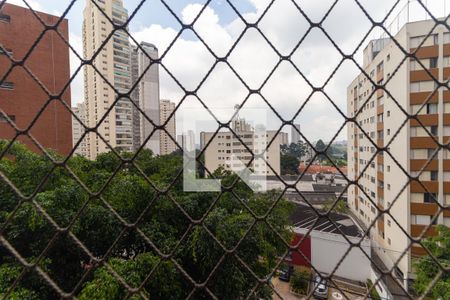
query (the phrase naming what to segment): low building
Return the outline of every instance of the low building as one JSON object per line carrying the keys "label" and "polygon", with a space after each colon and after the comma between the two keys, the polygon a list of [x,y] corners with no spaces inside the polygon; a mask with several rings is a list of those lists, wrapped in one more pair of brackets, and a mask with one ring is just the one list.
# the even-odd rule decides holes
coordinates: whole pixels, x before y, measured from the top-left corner
{"label": "low building", "polygon": [[[351,218],[345,215],[335,213],[331,213],[326,217],[319,217],[315,211],[310,207],[306,205],[298,204],[291,214],[290,219],[294,233],[294,237],[291,243],[292,246],[298,246],[296,251],[291,252],[288,261],[294,265],[311,266],[320,273],[329,274],[350,280],[364,282],[371,277],[371,246],[370,241],[367,237],[363,237],[362,231]],[[355,247],[349,250],[350,244],[347,240],[353,243],[360,243],[360,247]]]}
{"label": "low building", "polygon": [[[263,133],[258,133],[258,129],[256,130],[242,118],[236,117],[232,123],[232,129],[234,133],[230,131],[224,132],[201,132],[200,138],[201,140],[201,149],[205,148],[205,165],[209,172],[213,172],[217,169],[221,167],[227,170],[240,170],[249,163],[252,158],[252,154],[261,154],[264,152],[264,159],[254,159],[248,167],[254,171],[255,175],[271,176],[276,174],[280,175],[280,146],[287,141],[287,134],[273,130],[269,131],[260,131]],[[248,149],[252,150],[251,154]]]}
{"label": "low building", "polygon": [[309,165],[301,162],[298,169],[301,175],[303,173],[312,174],[316,174],[320,173],[324,174],[328,173],[329,174],[341,174],[339,173],[347,174],[347,168],[348,167],[344,166],[338,169],[336,167],[332,166],[326,166],[317,164],[313,164]]}

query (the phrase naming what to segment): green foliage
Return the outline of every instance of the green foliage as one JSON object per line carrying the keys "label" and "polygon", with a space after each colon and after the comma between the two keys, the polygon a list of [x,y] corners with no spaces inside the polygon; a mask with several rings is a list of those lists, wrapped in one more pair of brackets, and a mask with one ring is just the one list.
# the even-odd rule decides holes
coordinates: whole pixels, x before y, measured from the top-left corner
{"label": "green foliage", "polygon": [[[318,155],[318,159],[322,162],[323,165],[333,166],[330,160],[331,159],[336,166],[342,167],[347,165],[347,151],[346,147],[342,145],[334,144],[329,145],[322,141],[323,140],[318,140],[315,145],[315,149],[318,151],[326,151],[326,156],[323,154]],[[328,150],[327,148],[328,145]]]}
{"label": "green foliage", "polygon": [[300,162],[300,160],[296,157],[289,154],[281,154],[280,161],[281,175],[287,175],[298,174],[298,169]]}
{"label": "green foliage", "polygon": [[306,151],[306,144],[302,141],[297,142],[299,143],[292,143],[288,145],[281,145],[280,150],[281,150],[281,154],[285,155],[289,155],[294,157],[298,159],[305,155]]}
{"label": "green foliage", "polygon": [[[346,201],[339,199],[336,204],[333,208],[332,212],[343,214],[347,213],[349,211]],[[332,207],[334,203],[337,200],[333,199],[330,199],[323,204],[322,209],[325,211],[329,211]]]}
{"label": "green foliage", "polygon": [[307,270],[295,270],[293,274],[292,275],[290,282],[291,288],[297,293],[306,295],[307,293],[309,283],[311,275]]}
{"label": "green foliage", "polygon": [[372,289],[370,291],[370,295],[371,299],[377,300],[381,300],[381,298],[378,292],[375,288],[371,288],[373,287],[373,284],[371,280],[369,278],[367,281],[367,285],[368,289]]}
{"label": "green foliage", "polygon": [[301,157],[305,155],[306,151],[306,144],[300,140],[298,143],[292,143],[288,145],[281,145],[280,149],[281,151],[280,161],[281,175],[287,175],[298,174],[298,169],[300,162]]}
{"label": "green foliage", "polygon": [[[443,225],[438,225],[436,228],[438,234],[436,236],[427,238],[423,242],[426,248],[428,249],[444,268],[450,268],[450,229]],[[429,255],[427,255],[415,260],[414,265],[416,270],[417,278],[413,286],[415,290],[418,294],[423,294],[439,272],[439,267]],[[428,296],[434,299],[450,299],[450,276],[448,273],[444,273],[431,290]]]}
{"label": "green foliage", "polygon": [[[14,144],[0,162],[0,169],[23,194],[29,195],[39,189],[32,201],[23,202],[7,184],[0,180],[0,222],[9,221],[3,232],[4,236],[25,260],[32,263],[53,239],[40,265],[63,290],[69,292],[75,288],[88,268],[93,268],[78,290],[77,297],[83,299],[121,299],[127,296],[127,290],[111,271],[120,275],[129,287],[136,288],[150,275],[139,294],[131,295],[131,298],[175,299],[184,298],[192,291],[192,284],[182,274],[176,265],[180,266],[198,282],[203,282],[215,269],[208,286],[218,298],[229,299],[246,298],[256,283],[253,277],[233,255],[224,255],[224,251],[206,230],[213,234],[226,249],[234,249],[241,259],[261,278],[270,274],[278,259],[286,250],[285,244],[265,222],[256,221],[252,214],[263,216],[271,209],[277,196],[275,192],[256,194],[233,174],[220,170],[216,172],[225,186],[235,185],[232,192],[224,191],[211,210],[220,193],[187,193],[182,190],[182,177],[178,175],[182,168],[182,156],[175,154],[155,157],[149,150],[139,152],[135,162],[138,168],[131,164],[125,164],[113,153],[100,154],[94,162],[80,156],[75,156],[66,163],[78,180],[62,167],[53,168],[51,161],[26,149],[23,145]],[[59,299],[57,293],[34,271],[29,271],[8,296],[12,299]],[[23,268],[5,248],[0,248],[0,296],[6,293]],[[266,219],[285,240],[290,240],[292,234],[287,228],[289,212],[292,208],[290,203],[281,198]],[[102,264],[96,265],[92,259],[66,232],[53,237],[57,232],[53,224],[41,213],[42,208],[61,229],[71,225],[70,230],[96,259],[105,259],[109,267]],[[271,300],[271,291],[264,287],[255,292],[254,298]],[[162,260],[157,251],[167,254],[172,254],[173,260]],[[170,187],[168,195],[158,195],[155,188],[163,190]],[[203,221],[203,225],[191,225],[190,218]],[[136,224],[137,228],[125,228],[122,223]],[[91,197],[84,187],[100,195]],[[207,298],[201,291],[193,298]],[[0,141],[0,152],[6,147],[7,143]],[[132,153],[120,153],[126,157],[132,157]],[[249,212],[239,200],[246,202]],[[189,217],[179,209],[184,208]]]}

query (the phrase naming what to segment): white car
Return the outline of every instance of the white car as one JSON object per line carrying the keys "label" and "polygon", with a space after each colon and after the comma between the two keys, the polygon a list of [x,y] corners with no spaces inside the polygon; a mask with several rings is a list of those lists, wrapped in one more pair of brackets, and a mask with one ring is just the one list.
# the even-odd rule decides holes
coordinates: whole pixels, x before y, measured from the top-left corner
{"label": "white car", "polygon": [[317,298],[322,299],[328,299],[328,286],[327,281],[320,276],[321,275],[316,275],[314,281],[314,291],[313,295]]}

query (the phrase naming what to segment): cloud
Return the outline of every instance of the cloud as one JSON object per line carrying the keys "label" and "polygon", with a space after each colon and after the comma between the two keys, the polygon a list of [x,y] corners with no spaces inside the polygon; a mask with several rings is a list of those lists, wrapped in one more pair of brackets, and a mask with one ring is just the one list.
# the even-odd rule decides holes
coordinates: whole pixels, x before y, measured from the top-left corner
{"label": "cloud", "polygon": [[[81,69],[77,74],[73,80],[71,84],[71,97],[73,106],[78,103],[84,101],[84,86],[83,73],[83,69]],[[69,42],[70,44],[78,54],[81,58],[83,54],[83,49],[82,38],[70,31],[69,36]],[[70,50],[70,65],[71,75],[73,75],[79,66],[80,66],[81,62],[72,50]]]}
{"label": "cloud", "polygon": [[[223,63],[218,64],[212,71],[199,90],[198,95],[213,112],[220,113],[220,108],[232,108],[235,104],[242,103],[250,91],[242,84],[241,79],[252,89],[259,89],[264,81],[270,76],[261,91],[266,100],[283,118],[289,121],[311,95],[312,90],[307,81],[318,87],[323,85],[340,62],[342,57],[325,35],[318,28],[310,31],[292,56],[292,61],[299,70],[301,74],[288,62],[283,62],[273,71],[280,59],[276,51],[284,55],[290,54],[309,29],[309,23],[289,0],[277,0],[267,12],[258,26],[272,43],[272,47],[256,29],[249,29],[242,37],[227,58],[234,71]],[[182,34],[165,55],[162,62],[187,90],[195,90],[200,82],[215,62],[214,54],[219,58],[227,55],[244,28],[243,22],[238,18],[223,26],[220,21],[220,14],[207,6],[194,25],[194,29],[210,50],[193,34]],[[323,95],[314,94],[295,121],[301,124],[302,132],[310,139],[331,139],[344,120]],[[365,16],[357,6],[343,0],[344,4],[333,9],[326,24],[327,28],[340,28],[330,31],[337,44],[344,49],[353,50],[364,35],[370,28],[370,23],[364,23]],[[342,111],[346,112],[346,87],[357,74],[356,67],[343,67],[336,72],[338,77],[330,81],[325,90]],[[155,43],[160,49],[160,53],[164,53],[177,32],[174,28],[152,25],[131,34],[138,40]],[[161,76],[161,97],[178,102],[184,94],[163,70]],[[313,21],[318,21],[326,14],[329,7],[325,4],[318,5],[316,1],[296,1]],[[250,0],[256,10],[242,15],[247,21],[254,22],[260,17],[270,0]],[[202,4],[188,4],[181,13],[183,22],[191,23],[202,9]],[[260,97],[251,97],[245,107],[269,107]],[[271,128],[278,128],[281,124],[277,116],[269,110]],[[350,12],[362,26],[354,26],[348,16]],[[195,100],[191,99],[185,106],[201,106]],[[344,138],[346,134],[345,129],[338,138]]]}
{"label": "cloud", "polygon": [[[36,0],[27,0],[27,2],[33,10],[46,12],[45,11],[42,5]],[[28,7],[23,0],[8,0],[5,2],[12,4],[24,7]]]}
{"label": "cloud", "polygon": [[[342,111],[346,113],[346,87],[358,73],[356,66],[347,61],[335,71],[343,57],[319,27],[310,30],[309,20],[316,23],[326,17],[322,24],[323,29],[344,53],[351,54],[360,43],[364,47],[368,40],[362,41],[372,25],[365,14],[369,14],[375,21],[381,21],[396,1],[390,0],[359,0],[366,13],[352,0],[341,0],[330,10],[335,0],[276,0],[266,12],[270,0],[246,0],[254,7],[253,11],[241,14],[247,22],[255,22],[265,13],[258,26],[272,45],[268,44],[256,29],[250,29],[241,37],[245,24],[237,15],[227,25],[221,20],[226,1],[214,9],[209,6],[202,11],[203,4],[193,3],[186,5],[179,16],[184,23],[190,23],[202,12],[193,27],[201,39],[187,29],[173,44],[179,30],[179,24],[148,24],[131,33],[136,40],[151,42],[158,47],[167,71],[161,68],[161,97],[178,102],[185,94],[183,89],[195,91],[206,75],[210,72],[197,94],[214,113],[220,114],[222,108],[232,108],[235,104],[242,103],[249,92],[241,80],[251,89],[258,89],[265,82],[261,92],[265,99],[284,119],[289,120],[309,98],[308,102],[295,121],[301,124],[302,131],[308,138],[329,140],[343,119],[333,106],[318,92],[311,97],[312,90],[308,83],[320,88],[327,81],[324,91]],[[76,103],[83,100],[83,72],[79,72],[72,84],[72,102]],[[70,44],[82,55],[82,40],[79,33],[71,28]],[[246,107],[269,107],[261,97],[252,96],[247,101]],[[44,0],[26,0],[35,10],[50,8],[54,13],[56,8],[43,4]],[[291,59],[296,68],[289,62],[282,62],[273,70],[279,60],[278,52],[282,55],[290,55],[294,48]],[[270,112],[271,127],[276,128],[282,124],[274,113]],[[72,52],[70,59],[72,73],[80,63]],[[190,97],[184,106],[202,106],[194,97]],[[231,68],[225,63],[219,63],[211,70],[217,58],[226,57]],[[9,3],[25,6],[22,0],[8,0]],[[362,63],[361,47],[356,53],[356,60]],[[391,16],[396,16],[401,7],[397,6]],[[419,16],[424,17],[423,9],[418,8]],[[232,46],[239,37],[239,44]],[[443,11],[439,6],[434,11]],[[292,1],[300,7],[300,12]],[[128,0],[130,7],[133,0]],[[345,137],[345,132],[340,137]]]}

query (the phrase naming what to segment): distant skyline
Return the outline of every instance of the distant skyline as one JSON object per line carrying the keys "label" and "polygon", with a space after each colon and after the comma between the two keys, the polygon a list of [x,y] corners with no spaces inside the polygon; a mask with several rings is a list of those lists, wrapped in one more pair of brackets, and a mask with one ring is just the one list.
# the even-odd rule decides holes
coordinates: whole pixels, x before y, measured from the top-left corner
{"label": "distant skyline", "polygon": [[[163,59],[163,63],[186,89],[195,89],[215,61],[213,57],[192,32],[184,32]],[[279,61],[279,57],[256,30],[250,29],[244,36],[228,58],[228,62],[251,88],[258,88]],[[310,83],[317,87],[322,86],[343,58],[319,28],[313,28],[292,56],[292,60]],[[215,0],[204,10],[194,27],[201,37],[219,57],[225,55],[245,27],[226,0]],[[289,54],[309,28],[309,24],[290,0],[276,0],[259,25],[261,29],[277,50],[283,55]],[[300,108],[312,91],[306,82],[288,62],[282,62],[275,71],[261,91],[263,95],[280,115],[287,120]],[[354,0],[341,0],[333,7],[322,27],[345,53],[351,54],[370,30],[372,25]],[[139,42],[144,41],[156,44],[162,56],[181,27],[177,21],[159,1],[146,1],[130,23],[130,33]],[[217,65],[197,94],[221,120],[232,117],[221,113],[221,107],[231,108],[245,99],[249,92],[224,63]],[[303,135],[310,141],[321,139],[328,141],[344,123],[344,119],[322,93],[316,92],[294,122],[301,125]],[[351,61],[344,61],[324,88],[325,92],[346,115],[346,97],[347,87],[359,70]],[[85,0],[75,2],[68,14],[71,45],[82,55],[81,24]],[[167,0],[168,4],[183,22],[190,23],[197,15],[205,1]],[[270,0],[231,0],[246,20],[254,21],[264,12]],[[319,21],[334,1],[295,0],[313,21]],[[70,0],[27,0],[33,9],[59,15],[69,6]],[[178,103],[184,94],[165,71],[161,69],[161,97]],[[376,21],[380,21],[397,1],[391,0],[359,1]],[[73,105],[83,100],[83,72],[79,72],[72,85]],[[443,14],[443,8],[450,11],[450,0],[427,2],[431,12]],[[268,107],[259,96],[252,95],[246,103],[246,107]],[[141,1],[135,0],[124,0],[124,4],[131,15]],[[362,66],[362,50],[370,39],[365,39],[356,53],[355,60]],[[188,97],[181,107],[202,107],[196,99]],[[273,128],[279,127],[281,123],[275,114],[271,113],[270,120]],[[425,10],[415,7],[412,12],[425,19]],[[72,70],[76,69],[80,62],[73,54],[71,60]],[[406,0],[399,4],[391,15],[391,20],[406,2]],[[346,131],[343,127],[336,140],[346,139]],[[380,37],[380,29],[375,29],[370,37]],[[21,0],[7,0],[8,3],[24,5]],[[282,131],[291,132],[291,127],[284,127]]]}

